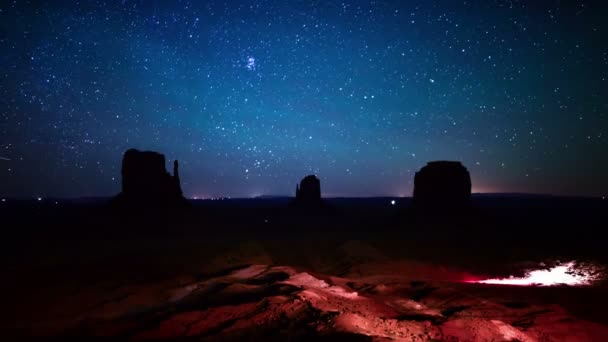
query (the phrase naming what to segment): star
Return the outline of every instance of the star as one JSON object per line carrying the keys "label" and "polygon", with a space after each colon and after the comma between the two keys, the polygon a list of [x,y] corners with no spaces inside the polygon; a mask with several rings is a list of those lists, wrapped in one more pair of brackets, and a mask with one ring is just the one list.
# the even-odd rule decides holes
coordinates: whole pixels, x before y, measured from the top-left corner
{"label": "star", "polygon": [[256,61],[254,57],[248,57],[247,60],[246,68],[251,71],[254,71],[256,68]]}

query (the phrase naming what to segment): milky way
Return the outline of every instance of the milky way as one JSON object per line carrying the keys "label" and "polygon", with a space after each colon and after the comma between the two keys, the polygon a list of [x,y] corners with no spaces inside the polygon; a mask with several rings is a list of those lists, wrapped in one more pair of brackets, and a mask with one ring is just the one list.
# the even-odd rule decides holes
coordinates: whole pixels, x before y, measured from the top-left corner
{"label": "milky way", "polygon": [[607,5],[599,1],[158,1],[102,1],[7,1],[0,3],[0,194],[4,196],[76,196],[111,195],[120,191],[120,164],[122,153],[130,147],[160,151],[170,160],[179,159],[184,192],[189,196],[252,196],[266,194],[290,194],[301,177],[314,172],[320,177],[325,196],[411,195],[414,172],[431,160],[460,160],[470,169],[474,192],[534,192],[604,196],[608,191],[608,131],[608,82]]}

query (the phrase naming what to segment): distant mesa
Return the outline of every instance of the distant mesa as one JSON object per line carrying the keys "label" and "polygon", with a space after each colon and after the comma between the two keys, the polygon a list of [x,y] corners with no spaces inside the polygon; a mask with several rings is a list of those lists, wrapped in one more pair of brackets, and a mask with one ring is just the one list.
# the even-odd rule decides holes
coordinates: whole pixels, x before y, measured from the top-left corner
{"label": "distant mesa", "polygon": [[413,198],[415,207],[432,208],[441,208],[445,209],[454,208],[461,208],[470,206],[471,200],[471,179],[467,168],[457,161],[432,161],[415,173]]}
{"label": "distant mesa", "polygon": [[321,200],[321,195],[320,180],[314,175],[308,175],[301,180],[300,184],[296,186],[296,200],[302,202],[313,202]]}
{"label": "distant mesa", "polygon": [[292,206],[302,208],[319,208],[324,206],[321,196],[321,189],[320,180],[314,175],[308,175],[302,179],[300,183],[296,185],[296,190],[295,199],[292,203]]}
{"label": "distant mesa", "polygon": [[165,156],[157,152],[149,151],[141,151],[134,149],[129,149],[124,153],[122,163],[122,191],[115,199],[122,204],[145,205],[179,205],[185,203],[181,188],[179,175],[178,162],[174,160],[173,175],[168,173],[165,166]]}

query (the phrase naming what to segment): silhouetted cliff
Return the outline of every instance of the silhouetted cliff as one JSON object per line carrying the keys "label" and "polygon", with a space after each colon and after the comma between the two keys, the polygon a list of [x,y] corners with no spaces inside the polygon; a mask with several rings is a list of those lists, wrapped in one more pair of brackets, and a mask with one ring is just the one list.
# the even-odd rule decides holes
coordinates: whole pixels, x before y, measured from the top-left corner
{"label": "silhouetted cliff", "polygon": [[116,199],[120,204],[135,205],[179,205],[185,202],[182,193],[179,176],[178,162],[174,161],[174,172],[173,176],[166,171],[165,164],[165,155],[151,151],[141,151],[134,149],[129,149],[124,153],[121,172],[122,176],[122,192],[118,195]]}
{"label": "silhouetted cliff", "polygon": [[291,204],[291,206],[296,208],[317,209],[325,209],[326,206],[321,198],[321,191],[320,180],[314,175],[308,175],[302,179],[300,183],[296,187],[296,191],[295,200]]}
{"label": "silhouetted cliff", "polygon": [[459,161],[434,161],[428,163],[415,174],[414,187],[414,205],[418,207],[431,208],[437,207],[444,208],[460,208],[469,206],[471,202],[471,180],[468,170]]}
{"label": "silhouetted cliff", "polygon": [[300,184],[296,188],[296,200],[304,202],[311,202],[320,201],[321,197],[320,180],[314,175],[308,175],[301,180]]}

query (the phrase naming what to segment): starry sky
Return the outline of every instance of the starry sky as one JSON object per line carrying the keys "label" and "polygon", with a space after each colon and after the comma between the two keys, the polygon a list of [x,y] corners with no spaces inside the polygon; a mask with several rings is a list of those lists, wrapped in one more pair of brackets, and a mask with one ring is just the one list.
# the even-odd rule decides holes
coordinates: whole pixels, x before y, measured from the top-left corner
{"label": "starry sky", "polygon": [[602,196],[608,193],[608,5],[601,1],[428,1],[271,1],[162,1],[158,0],[34,1],[0,1],[0,196],[68,197],[113,195],[120,191],[121,154],[130,147],[165,153],[169,170],[172,159],[179,159],[183,191],[188,197],[280,195],[293,194],[297,181],[312,172],[320,177],[324,196],[411,196],[414,172],[431,160],[459,160],[471,171],[474,192],[524,192]]}

